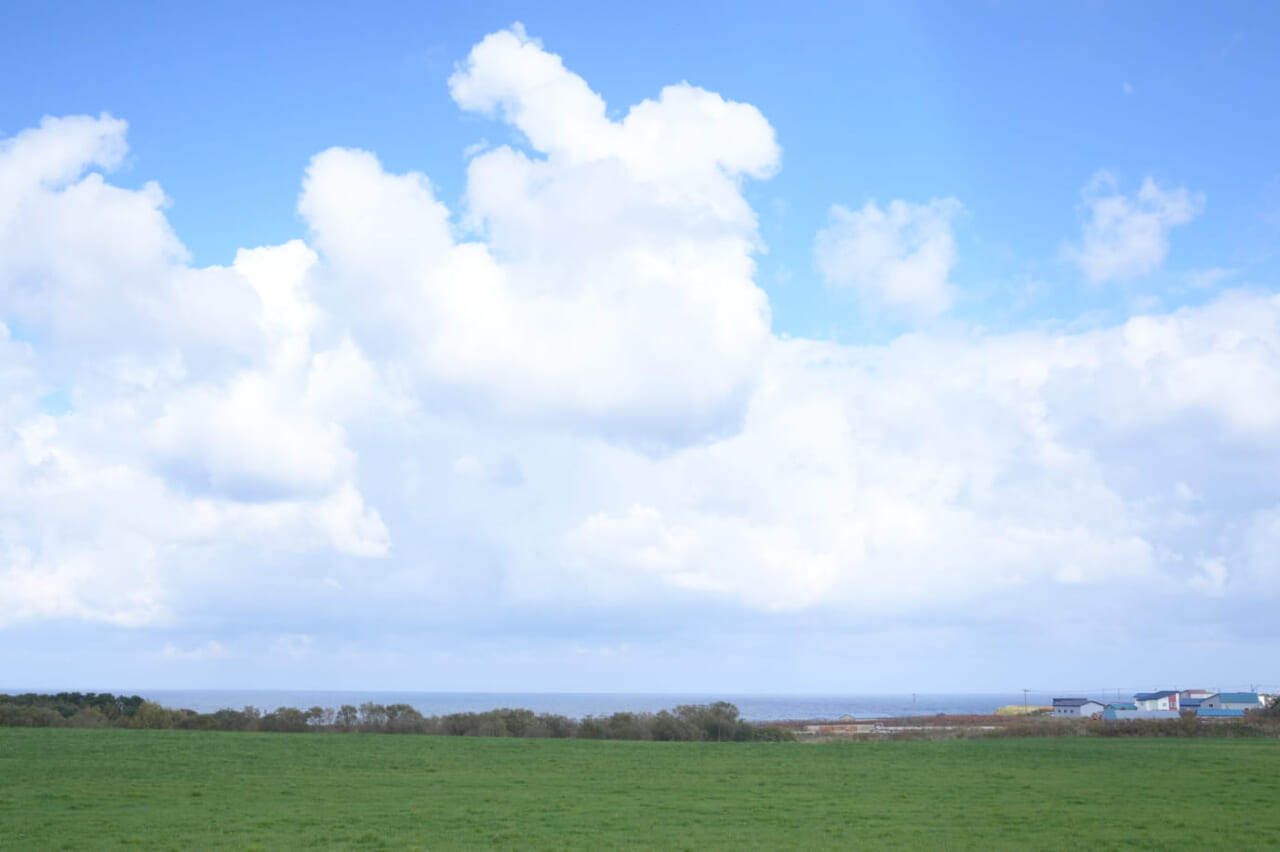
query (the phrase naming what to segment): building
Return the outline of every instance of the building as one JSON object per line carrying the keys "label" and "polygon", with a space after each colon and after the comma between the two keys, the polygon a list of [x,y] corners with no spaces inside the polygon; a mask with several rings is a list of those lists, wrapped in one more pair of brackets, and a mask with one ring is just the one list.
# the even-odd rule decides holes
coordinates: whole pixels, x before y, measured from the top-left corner
{"label": "building", "polygon": [[1263,698],[1259,694],[1252,692],[1243,692],[1239,693],[1217,693],[1203,700],[1200,709],[1231,709],[1246,710],[1259,709],[1265,706]]}
{"label": "building", "polygon": [[1138,709],[1135,703],[1129,702],[1114,702],[1107,705],[1108,709],[1132,711],[1136,711]]}
{"label": "building", "polygon": [[1180,703],[1184,710],[1186,702],[1191,701],[1201,702],[1214,694],[1212,691],[1203,689],[1185,689],[1179,691]]}
{"label": "building", "polygon": [[1138,710],[1157,711],[1178,711],[1180,694],[1176,691],[1165,690],[1151,693],[1138,693],[1133,698]]}
{"label": "building", "polygon": [[1245,717],[1245,711],[1241,709],[1207,709],[1202,706],[1197,712],[1197,718],[1210,720],[1225,719],[1239,719]]}
{"label": "building", "polygon": [[1109,707],[1103,711],[1102,718],[1109,722],[1149,720],[1181,719],[1181,714],[1174,710],[1119,710]]}
{"label": "building", "polygon": [[1079,717],[1090,718],[1094,715],[1102,712],[1106,705],[1093,699],[1083,698],[1054,698],[1053,703],[1052,716],[1057,717]]}
{"label": "building", "polygon": [[1201,705],[1204,699],[1208,698],[1214,694],[1212,691],[1201,689],[1185,689],[1179,691],[1179,710],[1184,711],[1197,711]]}

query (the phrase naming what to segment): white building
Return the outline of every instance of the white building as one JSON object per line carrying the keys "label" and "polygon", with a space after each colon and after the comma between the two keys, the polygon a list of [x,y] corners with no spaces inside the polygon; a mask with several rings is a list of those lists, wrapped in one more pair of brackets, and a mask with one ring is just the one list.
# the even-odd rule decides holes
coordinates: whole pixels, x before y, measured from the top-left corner
{"label": "white building", "polygon": [[1246,710],[1259,709],[1265,706],[1264,700],[1259,694],[1250,692],[1242,693],[1223,693],[1215,694],[1207,698],[1202,702],[1201,707],[1205,709],[1233,709]]}
{"label": "white building", "polygon": [[1056,717],[1079,717],[1090,718],[1095,714],[1101,713],[1106,707],[1103,703],[1087,698],[1054,698],[1052,715]]}
{"label": "white building", "polygon": [[1151,693],[1139,693],[1134,696],[1134,702],[1138,710],[1151,711],[1157,710],[1164,711],[1176,711],[1180,709],[1179,702],[1180,694],[1176,691],[1165,690]]}

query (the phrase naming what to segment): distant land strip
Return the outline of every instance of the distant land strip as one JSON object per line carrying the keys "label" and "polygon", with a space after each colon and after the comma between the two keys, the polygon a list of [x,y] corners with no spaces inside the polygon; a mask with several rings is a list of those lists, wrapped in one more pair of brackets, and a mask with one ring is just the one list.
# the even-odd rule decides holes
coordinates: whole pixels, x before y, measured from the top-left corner
{"label": "distant land strip", "polygon": [[112,728],[297,733],[369,733],[459,736],[705,742],[756,742],[823,741],[854,738],[889,739],[960,739],[978,737],[1126,736],[1280,738],[1280,699],[1242,718],[1206,722],[1187,712],[1179,718],[1110,723],[1093,719],[1069,719],[1017,714],[918,716],[869,720],[798,720],[761,724],[745,721],[734,704],[724,701],[702,704],[685,704],[656,712],[624,712],[579,718],[509,708],[426,716],[408,704],[345,704],[335,709],[317,706],[306,709],[282,707],[267,711],[251,706],[205,713],[165,707],[139,696],[104,693],[59,692],[0,695],[0,727]]}

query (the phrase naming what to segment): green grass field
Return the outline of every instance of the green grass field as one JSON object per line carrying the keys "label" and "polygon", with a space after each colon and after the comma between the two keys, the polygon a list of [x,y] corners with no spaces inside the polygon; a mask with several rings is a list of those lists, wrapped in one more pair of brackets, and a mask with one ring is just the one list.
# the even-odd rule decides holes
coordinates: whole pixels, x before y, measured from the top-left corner
{"label": "green grass field", "polygon": [[1128,848],[1275,848],[1280,842],[1280,741],[1029,739],[827,744],[711,744],[450,738],[374,735],[311,735],[0,728],[0,849],[170,848],[177,849],[392,848],[444,849],[482,845],[543,848],[648,846],[673,849],[740,848]]}

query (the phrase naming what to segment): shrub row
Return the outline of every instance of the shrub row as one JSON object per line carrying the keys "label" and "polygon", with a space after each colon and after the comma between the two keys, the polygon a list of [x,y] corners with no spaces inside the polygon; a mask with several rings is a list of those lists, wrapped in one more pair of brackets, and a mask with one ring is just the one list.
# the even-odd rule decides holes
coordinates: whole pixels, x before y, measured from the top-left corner
{"label": "shrub row", "polygon": [[128,711],[107,712],[106,704],[84,700],[79,703],[30,694],[22,696],[0,696],[0,726],[77,727],[115,727],[186,730],[391,733],[466,736],[603,739],[679,741],[793,741],[794,733],[783,727],[755,725],[742,719],[736,706],[725,701],[706,705],[683,705],[656,713],[619,712],[608,716],[588,716],[580,720],[556,714],[537,714],[527,709],[505,709],[427,717],[409,705],[368,703],[331,708],[315,707],[305,710],[285,706],[266,713],[250,705],[240,710],[224,709],[209,713],[167,708],[140,698],[126,702]]}

